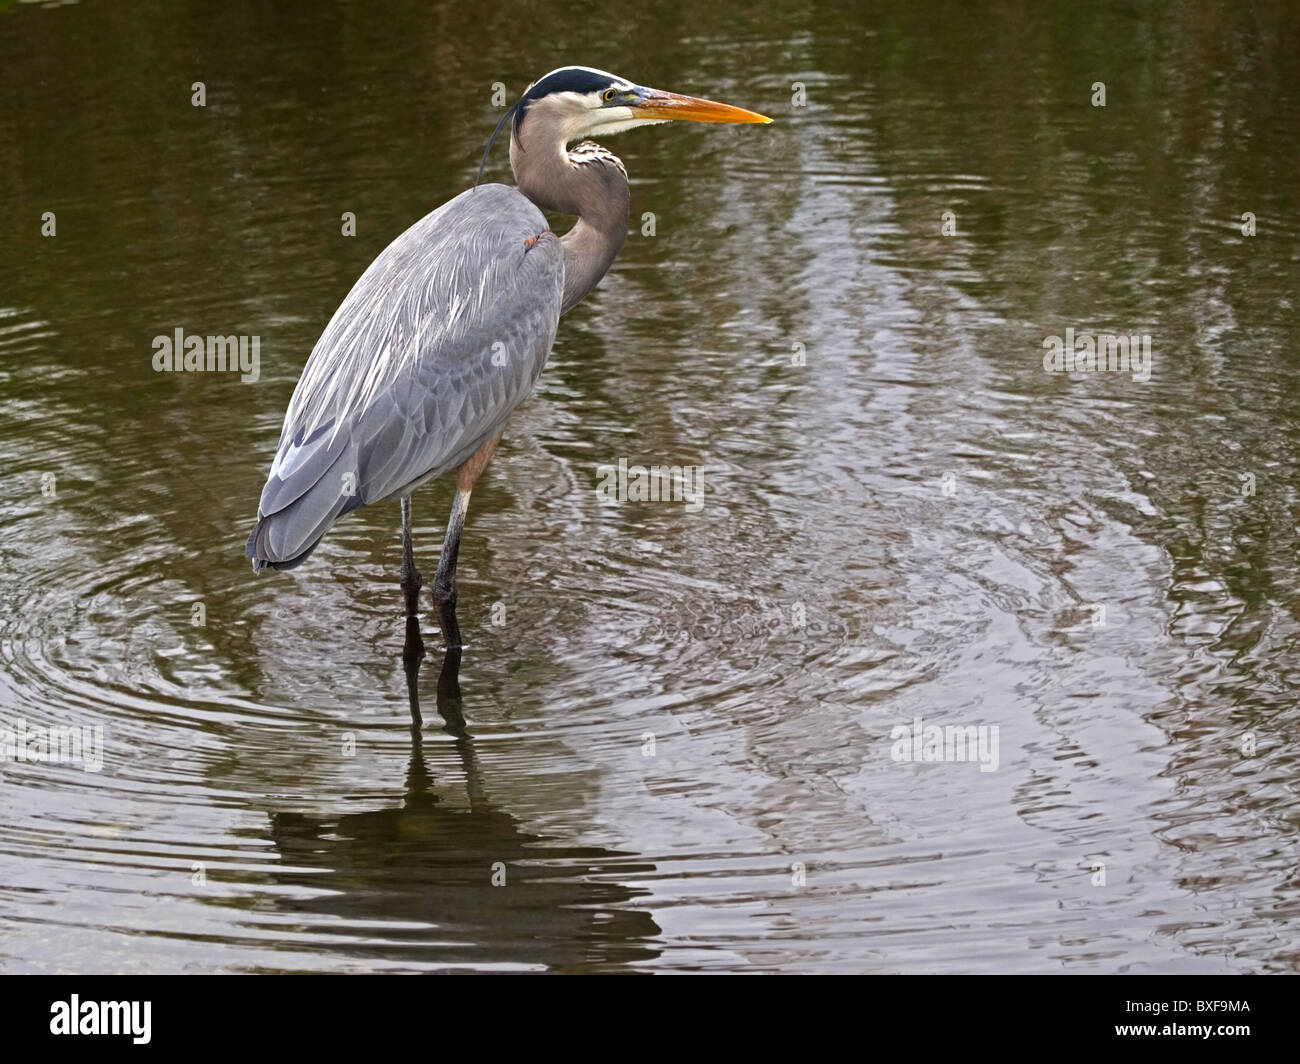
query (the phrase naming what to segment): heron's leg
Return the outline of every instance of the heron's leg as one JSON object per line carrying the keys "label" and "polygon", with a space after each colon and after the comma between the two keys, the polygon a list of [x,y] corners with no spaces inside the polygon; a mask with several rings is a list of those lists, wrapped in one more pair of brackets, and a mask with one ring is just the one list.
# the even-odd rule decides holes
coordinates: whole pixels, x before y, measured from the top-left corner
{"label": "heron's leg", "polygon": [[403,553],[400,585],[404,593],[406,608],[406,634],[403,656],[407,669],[408,684],[412,693],[412,715],[417,727],[419,723],[418,704],[415,700],[413,684],[425,652],[424,644],[420,633],[418,615],[418,595],[422,585],[422,577],[414,566],[410,525],[410,496],[401,499]]}
{"label": "heron's leg", "polygon": [[500,440],[499,435],[488,440],[457,470],[456,493],[437,572],[434,580],[433,597],[447,648],[453,649],[462,647],[460,633],[455,614],[456,599],[455,572],[461,536],[473,486],[493,454]]}
{"label": "heron's leg", "polygon": [[461,536],[471,492],[469,488],[462,488],[458,485],[433,587],[433,598],[447,649],[461,648],[461,638],[455,612],[456,603],[455,572]]}
{"label": "heron's leg", "polygon": [[422,586],[422,577],[414,565],[411,534],[410,499],[408,495],[400,500],[402,517],[402,561],[400,586],[404,592],[407,616],[414,617],[418,612],[418,594]]}

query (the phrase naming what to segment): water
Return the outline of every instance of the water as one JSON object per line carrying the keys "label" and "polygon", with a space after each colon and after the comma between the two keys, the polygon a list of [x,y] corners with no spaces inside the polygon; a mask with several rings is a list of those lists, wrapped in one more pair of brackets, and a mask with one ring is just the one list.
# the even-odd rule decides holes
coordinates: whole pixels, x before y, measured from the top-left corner
{"label": "water", "polygon": [[[0,398],[0,714],[8,724],[103,726],[103,766],[0,763],[0,969],[7,971],[562,970],[1271,972],[1300,969],[1297,768],[1300,345],[1295,336],[1300,35],[1290,4],[1195,4],[1156,15],[1144,5],[746,5],[742,14],[688,0],[671,22],[647,9],[576,4],[538,16],[412,1],[397,5],[223,5],[206,12],[159,4],[12,5],[0,17]],[[253,578],[242,548],[294,381],[329,315],[372,256],[420,215],[468,186],[494,119],[493,82],[510,90],[567,61],[770,113],[771,127],[662,127],[609,139],[633,177],[632,234],[611,275],[564,323],[544,378],[475,491],[460,566],[462,730],[438,716],[440,654],[417,677],[425,728],[413,742],[403,669],[397,505],[351,514],[301,570]],[[154,373],[152,339],[175,330],[260,336],[260,378]],[[1045,373],[1044,339],[1066,331],[1150,335],[1151,375]],[[596,464],[699,465],[706,504],[598,502]],[[998,766],[895,761],[891,730],[923,724],[998,727]],[[417,554],[430,578],[451,495],[443,484],[415,496]]]}

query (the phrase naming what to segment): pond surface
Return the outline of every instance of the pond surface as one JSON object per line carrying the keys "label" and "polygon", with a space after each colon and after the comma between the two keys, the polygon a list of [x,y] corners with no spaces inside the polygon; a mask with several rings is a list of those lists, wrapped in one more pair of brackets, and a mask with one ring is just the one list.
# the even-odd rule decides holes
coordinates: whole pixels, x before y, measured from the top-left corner
{"label": "pond surface", "polygon": [[[1142,4],[747,4],[741,9],[685,0],[672,17],[638,7],[406,3],[9,5],[0,15],[0,722],[9,728],[81,727],[102,736],[102,765],[0,761],[0,971],[445,970],[903,972],[1263,972],[1300,970],[1296,732],[1300,722],[1300,338],[1300,16],[1288,2],[1185,4],[1156,17]],[[300,570],[252,576],[243,547],[296,377],[331,313],[372,258],[408,225],[469,185],[500,109],[492,100],[567,62],[769,113],[770,127],[664,126],[609,139],[632,175],[631,235],[610,276],[562,323],[549,366],[475,491],[458,570],[464,653],[457,696],[432,653],[416,681],[425,726],[412,738],[402,645],[397,504],[351,513]],[[259,337],[259,375],[155,372],[153,340],[176,331]],[[600,500],[598,465],[697,466],[704,504]],[[1068,334],[1138,336],[1127,371],[1046,372],[1043,358]],[[449,483],[414,496],[417,558],[429,583],[450,505]],[[933,727],[977,729],[979,763],[926,743]],[[500,146],[488,174],[509,179]]]}

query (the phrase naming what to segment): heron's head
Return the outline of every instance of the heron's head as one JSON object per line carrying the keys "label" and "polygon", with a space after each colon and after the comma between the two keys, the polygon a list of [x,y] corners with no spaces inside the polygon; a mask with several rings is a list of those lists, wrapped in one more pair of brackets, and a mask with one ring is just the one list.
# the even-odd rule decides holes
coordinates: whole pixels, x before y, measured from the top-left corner
{"label": "heron's head", "polygon": [[501,128],[511,121],[512,156],[516,144],[531,148],[535,143],[563,151],[570,144],[588,137],[617,133],[640,126],[677,120],[711,123],[769,123],[772,119],[737,107],[638,85],[617,75],[587,67],[572,66],[555,69],[533,84],[502,118],[484,153],[484,163]]}
{"label": "heron's head", "polygon": [[712,123],[767,123],[772,120],[754,112],[725,104],[645,87],[610,73],[585,67],[569,66],[552,71],[532,85],[515,105],[513,120],[516,137],[531,122],[545,121],[568,144],[584,138],[622,132],[639,126],[677,120]]}

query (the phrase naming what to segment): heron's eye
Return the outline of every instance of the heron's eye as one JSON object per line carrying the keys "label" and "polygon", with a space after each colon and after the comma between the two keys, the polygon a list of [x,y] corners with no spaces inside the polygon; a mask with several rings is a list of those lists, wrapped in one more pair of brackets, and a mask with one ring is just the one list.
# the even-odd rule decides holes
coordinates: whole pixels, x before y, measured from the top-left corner
{"label": "heron's eye", "polygon": [[616,89],[610,88],[603,93],[603,98],[605,102],[610,102],[616,97]]}

